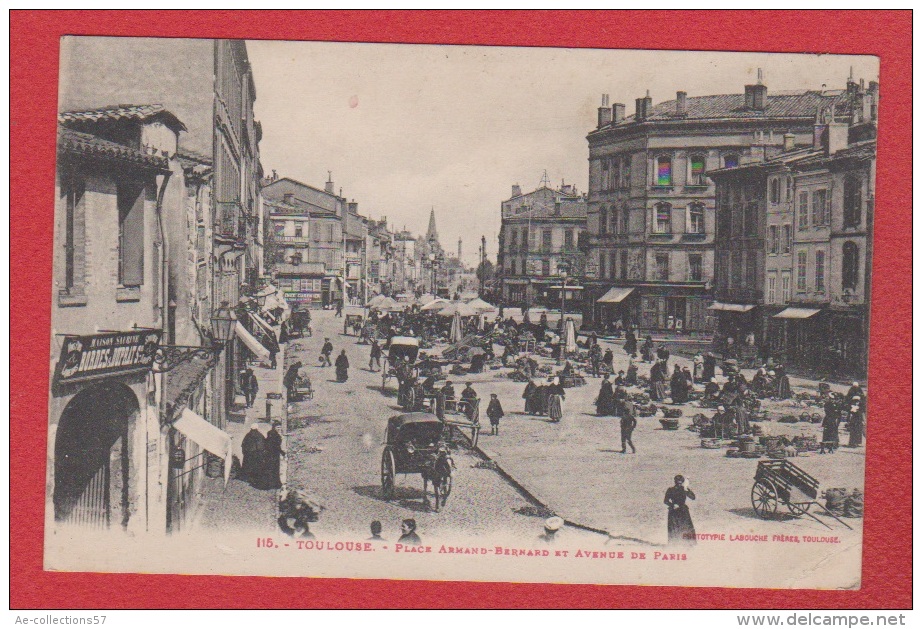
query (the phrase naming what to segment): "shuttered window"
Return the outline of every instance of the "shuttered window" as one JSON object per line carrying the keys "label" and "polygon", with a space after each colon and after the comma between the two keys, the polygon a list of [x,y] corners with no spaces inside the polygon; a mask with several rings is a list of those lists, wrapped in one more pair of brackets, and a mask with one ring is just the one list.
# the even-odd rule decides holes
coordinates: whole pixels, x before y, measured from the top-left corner
{"label": "shuttered window", "polygon": [[143,285],[144,273],[144,215],[145,187],[143,183],[131,182],[126,182],[118,184],[117,195],[119,235],[118,279],[121,286],[134,287]]}

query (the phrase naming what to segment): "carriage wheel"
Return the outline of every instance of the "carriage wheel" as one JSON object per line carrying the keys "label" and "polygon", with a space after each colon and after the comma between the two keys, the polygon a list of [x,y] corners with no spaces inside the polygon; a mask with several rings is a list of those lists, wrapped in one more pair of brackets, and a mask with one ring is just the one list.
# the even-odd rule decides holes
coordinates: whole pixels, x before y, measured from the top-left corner
{"label": "carriage wheel", "polygon": [[764,519],[768,519],[777,512],[777,492],[773,483],[766,479],[760,479],[753,485],[751,493],[751,499],[753,507],[757,514]]}
{"label": "carriage wheel", "polygon": [[393,498],[395,485],[395,464],[392,452],[389,450],[385,450],[382,456],[381,469],[381,474],[382,494],[385,500],[389,500]]}
{"label": "carriage wheel", "polygon": [[812,503],[787,503],[788,508],[792,515],[799,516],[806,514],[809,510]]}
{"label": "carriage wheel", "polygon": [[404,405],[403,405],[405,410],[412,411],[415,409],[416,397],[416,393],[413,387],[409,387],[406,392],[405,396]]}

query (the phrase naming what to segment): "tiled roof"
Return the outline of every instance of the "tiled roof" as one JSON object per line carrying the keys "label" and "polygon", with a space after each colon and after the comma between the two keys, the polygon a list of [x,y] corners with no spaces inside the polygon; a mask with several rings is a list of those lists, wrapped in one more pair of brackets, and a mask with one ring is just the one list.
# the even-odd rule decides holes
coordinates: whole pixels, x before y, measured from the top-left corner
{"label": "tiled roof", "polygon": [[99,138],[90,134],[80,132],[70,129],[59,127],[58,132],[58,145],[61,151],[101,158],[113,159],[150,167],[168,170],[169,165],[168,157],[144,152],[138,149]]}
{"label": "tiled roof", "polygon": [[876,154],[877,147],[876,138],[862,142],[853,144],[844,149],[838,151],[830,156],[826,156],[824,152],[820,152],[816,153],[797,161],[793,164],[796,169],[803,169],[823,165],[834,161],[850,159],[855,160],[861,160],[872,159]]}
{"label": "tiled roof", "polygon": [[186,127],[175,115],[160,104],[149,104],[147,105],[119,105],[90,110],[62,112],[58,115],[59,123],[68,126],[80,126],[102,122],[144,121],[156,117],[162,117],[175,129],[185,131]]}
{"label": "tiled roof", "polygon": [[195,177],[202,177],[213,173],[213,162],[211,158],[186,149],[177,152],[177,157],[183,169],[187,175],[191,175]]}
{"label": "tiled roof", "polygon": [[[768,92],[766,109],[756,110],[745,107],[745,95],[741,93],[691,97],[686,98],[686,114],[680,117],[676,113],[676,100],[664,101],[654,106],[652,114],[646,118],[645,122],[686,120],[731,119],[800,118],[809,118],[815,116],[818,105],[827,106],[834,103],[837,115],[846,113],[848,104],[847,95],[843,90],[832,90],[820,91],[813,90],[793,93],[787,92]],[[635,122],[635,115],[630,115],[619,123],[607,125],[601,129],[625,126]]]}

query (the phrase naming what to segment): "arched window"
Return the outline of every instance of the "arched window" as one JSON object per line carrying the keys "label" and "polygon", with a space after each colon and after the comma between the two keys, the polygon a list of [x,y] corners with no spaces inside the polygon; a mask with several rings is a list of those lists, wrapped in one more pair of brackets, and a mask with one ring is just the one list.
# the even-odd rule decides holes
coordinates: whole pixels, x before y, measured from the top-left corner
{"label": "arched window", "polygon": [[613,233],[619,233],[620,218],[620,211],[616,206],[612,206],[611,210],[610,221],[610,231]]}
{"label": "arched window", "polygon": [[655,205],[655,217],[654,232],[661,234],[668,234],[672,232],[671,225],[671,214],[672,208],[671,204],[663,202]]}
{"label": "arched window", "polygon": [[657,158],[657,167],[655,177],[655,185],[660,186],[672,186],[672,158],[668,156],[662,156]]}
{"label": "arched window", "polygon": [[739,155],[734,153],[724,155],[724,168],[734,168],[739,166]]}
{"label": "arched window", "polygon": [[620,221],[619,232],[623,234],[627,234],[629,230],[629,210],[626,204],[624,204],[621,209],[620,216]]}
{"label": "arched window", "polygon": [[843,289],[856,290],[858,286],[859,272],[859,258],[860,258],[858,246],[853,241],[847,241],[843,244],[842,253],[842,285]]}
{"label": "arched window", "polygon": [[609,159],[606,157],[601,159],[601,183],[600,190],[608,190],[610,187],[610,178]]}
{"label": "arched window", "polygon": [[690,168],[689,166],[689,185],[705,185],[705,159],[704,155],[698,154],[694,154],[689,157]]}
{"label": "arched window", "polygon": [[599,212],[599,233],[603,235],[607,233],[608,225],[608,211],[605,206],[601,206]]}

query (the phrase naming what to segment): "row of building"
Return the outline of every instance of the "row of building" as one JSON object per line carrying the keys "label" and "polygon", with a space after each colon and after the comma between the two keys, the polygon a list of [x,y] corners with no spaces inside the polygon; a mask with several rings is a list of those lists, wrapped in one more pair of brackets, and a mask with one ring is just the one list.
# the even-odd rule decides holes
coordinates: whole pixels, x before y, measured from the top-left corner
{"label": "row of building", "polygon": [[321,190],[291,179],[264,175],[258,151],[263,129],[254,114],[256,88],[245,42],[228,40],[103,38],[76,37],[62,39],[60,105],[58,118],[53,261],[54,274],[46,509],[49,536],[70,524],[100,528],[121,528],[133,534],[176,532],[188,525],[208,476],[227,478],[232,460],[230,434],[243,425],[241,371],[255,358],[271,364],[280,325],[294,309],[363,300],[375,292],[443,292],[461,274],[460,262],[440,247],[433,211],[427,234],[421,238],[359,215],[357,204],[334,191],[332,177]]}
{"label": "row of building", "polygon": [[503,300],[508,304],[559,304],[562,276],[577,277],[566,298],[581,305],[584,328],[602,330],[621,324],[645,331],[715,336],[719,347],[729,339],[753,341],[751,352],[806,366],[832,365],[834,371],[862,374],[866,371],[868,314],[878,95],[878,83],[848,79],[845,90],[807,90],[770,93],[759,72],[758,81],[739,93],[692,97],[679,90],[675,99],[654,105],[649,94],[636,99],[634,115],[604,94],[595,129],[588,134],[589,192],[579,196],[571,186],[542,187],[524,195],[518,185],[503,203],[498,265]]}

